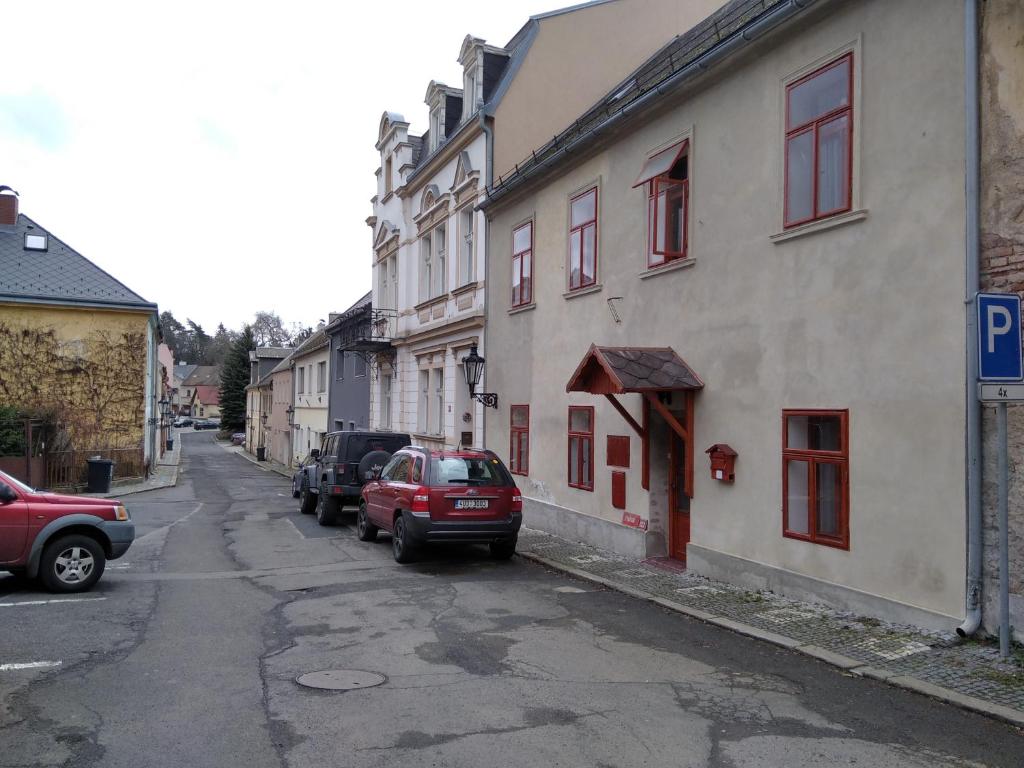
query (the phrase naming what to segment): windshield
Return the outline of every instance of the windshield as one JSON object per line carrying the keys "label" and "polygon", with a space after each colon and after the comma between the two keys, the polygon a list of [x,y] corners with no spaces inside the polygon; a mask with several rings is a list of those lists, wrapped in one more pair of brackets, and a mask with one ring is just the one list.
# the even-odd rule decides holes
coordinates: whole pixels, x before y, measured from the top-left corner
{"label": "windshield", "polygon": [[36,490],[5,473],[0,472],[0,482],[3,482],[18,489],[23,492],[28,493],[34,493]]}
{"label": "windshield", "polygon": [[436,486],[453,485],[507,486],[513,483],[498,460],[479,457],[458,457],[446,456],[433,458],[431,462],[431,484]]}

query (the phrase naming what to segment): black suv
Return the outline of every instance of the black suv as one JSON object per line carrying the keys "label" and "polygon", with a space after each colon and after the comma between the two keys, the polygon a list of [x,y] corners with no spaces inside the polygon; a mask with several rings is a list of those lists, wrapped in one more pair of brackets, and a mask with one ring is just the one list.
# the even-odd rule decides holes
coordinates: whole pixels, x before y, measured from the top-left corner
{"label": "black suv", "polygon": [[326,526],[334,523],[343,505],[358,505],[363,485],[370,479],[372,473],[379,473],[394,452],[410,444],[410,435],[403,433],[364,431],[340,431],[329,433],[324,437],[321,448],[312,452],[312,462],[303,467],[298,481],[301,513],[308,514],[316,510],[318,523]]}

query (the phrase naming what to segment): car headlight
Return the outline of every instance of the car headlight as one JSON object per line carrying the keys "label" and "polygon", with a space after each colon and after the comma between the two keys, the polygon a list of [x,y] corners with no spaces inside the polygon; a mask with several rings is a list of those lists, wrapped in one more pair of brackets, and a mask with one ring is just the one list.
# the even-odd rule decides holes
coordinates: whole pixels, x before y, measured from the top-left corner
{"label": "car headlight", "polygon": [[126,521],[130,520],[130,515],[126,507],[122,505],[118,505],[114,511],[116,521]]}

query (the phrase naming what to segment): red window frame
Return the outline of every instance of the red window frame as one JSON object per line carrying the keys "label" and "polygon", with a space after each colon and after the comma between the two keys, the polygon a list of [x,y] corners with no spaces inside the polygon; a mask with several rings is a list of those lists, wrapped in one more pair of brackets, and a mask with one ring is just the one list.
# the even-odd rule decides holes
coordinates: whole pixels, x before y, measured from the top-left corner
{"label": "red window frame", "polygon": [[[782,509],[783,537],[849,550],[849,447],[848,410],[804,409],[782,411]],[[788,418],[801,417],[832,417],[840,419],[840,451],[815,449],[793,448],[788,446]],[[816,467],[821,464],[830,464],[838,467],[840,484],[840,495],[837,519],[838,535],[820,533],[817,529],[818,517],[817,476]],[[802,462],[807,464],[807,533],[791,530],[789,523],[789,462]]]}
{"label": "red window frame", "polygon": [[[568,411],[567,472],[567,480],[569,487],[577,488],[582,490],[593,491],[594,485],[594,445],[595,411],[594,406],[569,406]],[[584,411],[589,413],[589,431],[576,430],[572,429],[572,416],[575,411]],[[572,447],[575,440],[577,444],[576,459],[576,483],[572,483]],[[588,483],[584,476],[584,466],[589,467],[590,474]],[[590,442],[588,451],[583,451],[584,441]]]}
{"label": "red window frame", "polygon": [[[532,255],[534,239],[533,220],[512,229],[512,268],[511,305],[515,307],[528,305],[533,302],[532,280],[533,270]],[[529,226],[529,248],[516,252],[515,247],[516,233]],[[529,269],[524,269],[524,265],[529,262]],[[518,277],[518,287],[516,281]]]}
{"label": "red window frame", "polygon": [[[529,405],[510,405],[510,460],[509,469],[513,474],[522,475],[528,475],[529,469]],[[526,427],[516,426],[513,414],[516,409],[525,409],[526,415]],[[525,438],[525,450],[523,450],[523,442]]]}
{"label": "red window frame", "polygon": [[[679,259],[685,259],[689,244],[689,222],[690,191],[689,168],[687,166],[686,178],[674,178],[667,173],[661,176],[656,176],[647,182],[647,269],[653,269]],[[664,247],[670,240],[669,221],[659,222],[657,218],[657,198],[663,195],[663,189],[667,189],[664,194],[667,195],[665,209],[669,211],[669,201],[681,199],[683,232],[680,241],[683,250],[671,251]],[[663,244],[663,249],[657,250],[658,236]],[[688,157],[684,152],[679,157]],[[653,259],[658,256],[663,257],[658,260]],[[677,190],[672,189],[676,185]]]}
{"label": "red window frame", "polygon": [[[582,192],[571,197],[569,203],[569,243],[568,258],[569,266],[568,270],[569,290],[574,291],[595,285],[598,268],[598,206],[599,202],[598,187],[595,185]],[[593,219],[586,220],[574,226],[572,220],[572,207],[575,202],[591,194],[594,196],[594,214]],[[584,278],[583,270],[584,260],[584,237],[588,229],[593,229],[594,247],[594,258],[593,273],[588,280]],[[573,271],[574,263],[572,254],[573,250],[572,245],[576,238],[580,239],[578,251],[579,257],[579,284],[573,284]]]}
{"label": "red window frame", "polygon": [[[853,51],[826,64],[812,72],[786,85],[785,112],[786,125],[784,167],[784,228],[790,228],[849,211],[852,206],[853,146],[853,88],[854,70]],[[846,155],[846,204],[830,210],[818,210],[819,148],[819,131],[822,126],[845,116],[848,120]],[[847,95],[846,104],[798,125],[790,125],[790,98],[793,90],[832,69],[848,63]],[[789,164],[790,146],[793,140],[809,132],[811,133],[813,153],[811,195],[811,215],[803,218],[791,220],[789,212]]]}

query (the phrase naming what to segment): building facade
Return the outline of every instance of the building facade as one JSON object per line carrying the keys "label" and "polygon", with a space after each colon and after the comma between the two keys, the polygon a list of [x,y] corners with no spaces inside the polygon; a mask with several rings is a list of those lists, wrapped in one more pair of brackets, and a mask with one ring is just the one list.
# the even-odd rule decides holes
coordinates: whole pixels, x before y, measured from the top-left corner
{"label": "building facade", "polygon": [[486,206],[490,236],[487,339],[489,387],[502,397],[502,408],[488,415],[488,446],[506,453],[525,497],[524,523],[635,556],[669,556],[708,576],[901,621],[949,629],[965,615],[964,61],[963,5],[954,1],[789,3],[731,2],[665,47],[491,189]]}
{"label": "building facade", "polygon": [[322,326],[293,352],[290,358],[293,387],[292,462],[297,462],[307,457],[313,448],[319,449],[323,437],[328,430],[329,370],[330,343],[325,331]]}
{"label": "building facade", "polygon": [[353,349],[355,341],[366,338],[368,333],[372,314],[371,293],[367,294],[342,313],[332,314],[325,330],[330,341],[329,390],[329,403],[328,422],[330,431],[344,430],[369,429],[371,358],[364,352]]}
{"label": "building facade", "polygon": [[268,420],[268,450],[270,459],[285,466],[291,466],[293,453],[293,440],[294,389],[292,381],[292,371],[290,356],[282,360],[270,373],[272,404]]}

